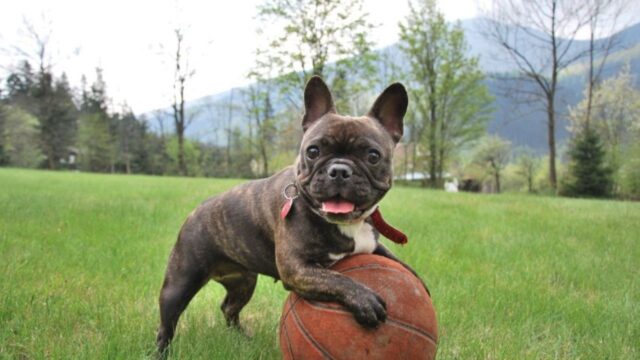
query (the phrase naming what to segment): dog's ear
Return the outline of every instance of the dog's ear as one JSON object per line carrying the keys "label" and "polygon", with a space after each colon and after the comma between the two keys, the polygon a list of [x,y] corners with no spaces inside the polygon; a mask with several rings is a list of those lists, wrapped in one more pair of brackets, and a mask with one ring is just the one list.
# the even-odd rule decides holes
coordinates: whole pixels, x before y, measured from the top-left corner
{"label": "dog's ear", "polygon": [[367,115],[378,120],[392,137],[395,143],[399,141],[403,134],[403,118],[406,112],[408,105],[408,96],[405,87],[400,83],[394,83],[385,89],[378,97]]}
{"label": "dog's ear", "polygon": [[305,131],[316,121],[326,114],[336,112],[330,91],[324,81],[318,76],[313,76],[306,85],[304,94],[305,112],[302,123],[303,131]]}

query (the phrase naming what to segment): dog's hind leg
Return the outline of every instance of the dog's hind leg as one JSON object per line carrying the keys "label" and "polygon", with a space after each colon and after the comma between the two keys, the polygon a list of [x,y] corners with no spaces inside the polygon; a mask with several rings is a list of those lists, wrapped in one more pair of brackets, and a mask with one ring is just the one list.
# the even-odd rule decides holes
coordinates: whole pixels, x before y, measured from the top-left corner
{"label": "dog's hind leg", "polygon": [[170,261],[165,277],[160,296],[160,315],[161,323],[157,333],[156,343],[159,353],[163,354],[174,335],[177,323],[180,316],[189,303],[195,295],[209,280],[209,274],[202,271],[182,266],[179,260],[177,261]]}
{"label": "dog's hind leg", "polygon": [[258,274],[244,270],[242,271],[228,273],[223,276],[213,278],[225,287],[227,293],[221,305],[221,309],[226,320],[228,326],[232,326],[239,327],[239,314],[243,307],[248,303],[252,296],[256,286]]}

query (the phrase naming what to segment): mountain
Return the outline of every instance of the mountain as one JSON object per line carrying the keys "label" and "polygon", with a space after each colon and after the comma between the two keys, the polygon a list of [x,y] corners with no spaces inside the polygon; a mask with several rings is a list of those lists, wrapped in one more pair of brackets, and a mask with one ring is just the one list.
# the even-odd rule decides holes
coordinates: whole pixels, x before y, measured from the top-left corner
{"label": "mountain", "polygon": [[[506,79],[504,75],[517,72],[517,67],[506,55],[499,45],[485,37],[484,33],[488,19],[476,18],[460,22],[469,46],[467,54],[479,57],[481,69],[487,74],[486,83],[491,93],[495,98],[495,110],[494,115],[488,126],[488,131],[493,134],[497,134],[509,140],[516,146],[527,146],[542,154],[547,153],[547,139],[546,116],[540,104],[519,102],[508,95],[514,85],[524,91],[533,85],[521,82],[517,83]],[[243,108],[243,93],[246,88],[236,88],[187,102],[188,115],[194,119],[186,132],[188,137],[223,145],[225,137],[224,127],[228,126],[246,129],[249,119]],[[556,141],[560,146],[568,139],[567,120],[561,115],[566,114],[569,106],[574,106],[582,99],[588,67],[586,60],[572,65],[561,74],[556,105],[560,112],[557,125]],[[617,45],[610,54],[602,73],[604,79],[616,75],[627,62],[630,66],[632,73],[640,75],[640,22],[615,34]],[[546,62],[546,54],[536,50],[539,39],[543,34],[530,29],[524,30],[509,29],[517,37],[518,49],[529,57],[534,64],[540,65]],[[393,60],[402,68],[408,68],[407,62],[396,43],[376,51]],[[166,111],[145,114],[150,121],[151,129],[159,129],[157,118],[164,119],[165,128],[171,128],[171,115]],[[585,40],[574,40],[567,56],[571,56],[588,49],[589,43]],[[380,84],[376,91],[380,91],[387,84]],[[640,77],[636,77],[636,86],[640,87]],[[275,109],[282,108],[284,104],[274,104]],[[384,67],[381,62],[377,65],[381,72]],[[598,42],[608,41],[601,38]]]}
{"label": "mountain", "polygon": [[[548,152],[546,118],[545,110],[541,105],[517,101],[505,94],[516,85],[523,90],[538,90],[528,83],[511,84],[498,74],[516,71],[515,64],[500,60],[502,52],[495,43],[489,42],[481,35],[484,19],[473,19],[462,23],[470,48],[470,54],[480,56],[480,63],[487,76],[487,85],[495,100],[495,115],[488,127],[488,131],[508,139],[516,146],[528,146],[543,155]],[[561,146],[569,138],[566,115],[570,106],[574,106],[582,100],[586,84],[588,68],[587,58],[575,63],[561,73],[559,80],[556,107],[560,113],[556,127],[556,142]],[[625,29],[614,35],[616,44],[602,70],[602,78],[606,79],[619,73],[623,66],[628,63],[633,74],[640,74],[640,22]],[[569,50],[568,57],[574,56],[589,49],[589,42],[585,40],[575,40]],[[525,36],[518,42],[524,47],[535,48],[536,39]],[[545,60],[545,54],[530,53],[533,63],[542,64]],[[635,87],[640,87],[640,82],[637,77]],[[603,43],[609,39],[599,39],[597,43]]]}

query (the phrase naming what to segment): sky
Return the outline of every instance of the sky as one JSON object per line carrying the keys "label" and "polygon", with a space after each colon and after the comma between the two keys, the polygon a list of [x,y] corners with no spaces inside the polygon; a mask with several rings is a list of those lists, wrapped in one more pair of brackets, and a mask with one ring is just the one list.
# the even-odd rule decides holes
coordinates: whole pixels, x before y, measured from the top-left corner
{"label": "sky", "polygon": [[[83,73],[90,84],[95,78],[95,67],[102,67],[108,93],[116,108],[127,103],[137,114],[168,106],[171,100],[173,78],[172,61],[174,42],[173,29],[179,24],[186,25],[185,40],[190,48],[190,62],[195,74],[188,85],[186,97],[192,99],[221,92],[237,86],[248,84],[247,74],[254,63],[254,53],[263,38],[257,35],[256,5],[264,0],[208,1],[182,1],[168,0],[142,1],[120,0],[105,1],[35,0],[23,0],[5,3],[0,14],[0,60],[0,79],[6,75],[7,68],[18,60],[11,49],[15,46],[28,50],[33,49],[33,42],[25,33],[24,18],[42,33],[51,32],[49,51],[50,59],[55,74],[66,73],[72,86],[79,88]],[[377,47],[386,46],[398,40],[398,24],[408,13],[407,1],[363,0],[372,22],[380,25],[370,34]],[[478,0],[456,0],[452,1],[440,1],[439,5],[447,20],[469,19],[478,15]]]}

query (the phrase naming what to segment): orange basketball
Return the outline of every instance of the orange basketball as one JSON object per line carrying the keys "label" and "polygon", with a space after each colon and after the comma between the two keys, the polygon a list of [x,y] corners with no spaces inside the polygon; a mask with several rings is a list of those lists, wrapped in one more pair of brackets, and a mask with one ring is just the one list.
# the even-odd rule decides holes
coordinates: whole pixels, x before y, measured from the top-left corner
{"label": "orange basketball", "polygon": [[287,297],[280,323],[280,346],[284,359],[300,360],[305,359],[368,359],[434,359],[436,355],[437,339],[437,323],[435,311],[429,296],[418,279],[401,265],[394,261],[377,255],[355,255],[342,260],[335,264],[331,268],[369,287],[385,300],[387,307],[387,321],[374,329],[368,329],[358,324],[352,314],[339,304],[305,300],[293,292]]}

